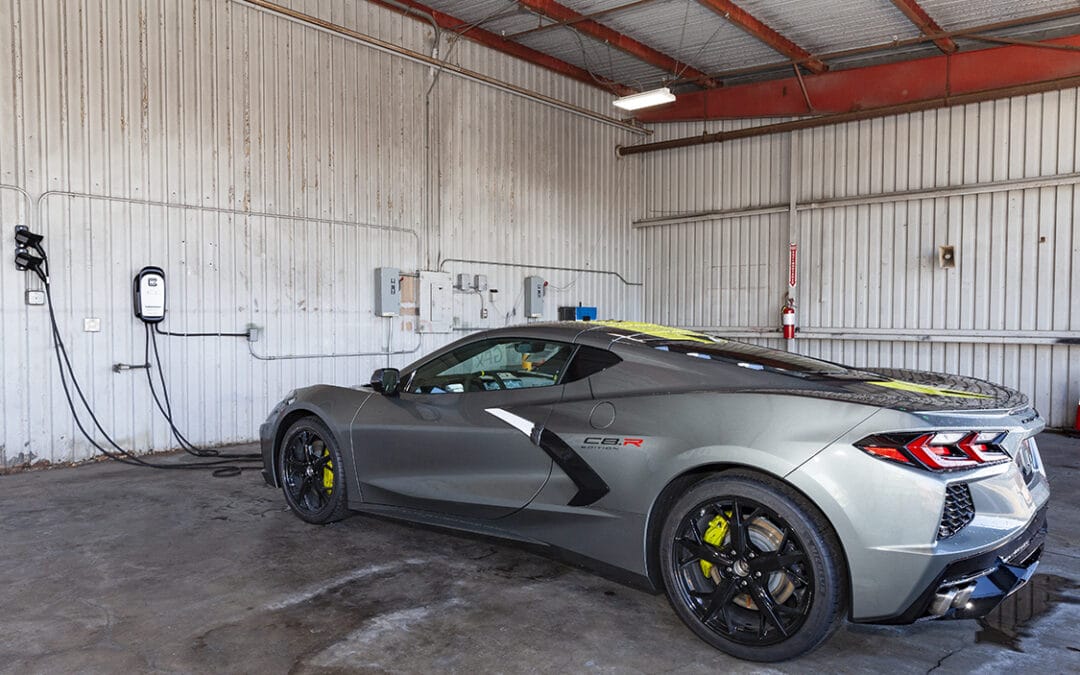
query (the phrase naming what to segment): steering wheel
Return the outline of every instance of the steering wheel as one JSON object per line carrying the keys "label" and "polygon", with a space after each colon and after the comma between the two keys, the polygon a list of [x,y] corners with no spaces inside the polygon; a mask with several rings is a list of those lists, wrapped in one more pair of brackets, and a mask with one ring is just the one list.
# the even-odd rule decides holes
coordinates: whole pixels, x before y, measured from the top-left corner
{"label": "steering wheel", "polygon": [[[497,389],[502,390],[507,389],[499,377],[483,374],[474,373],[470,375],[466,383],[466,392],[493,391],[493,389],[483,386],[483,382],[493,381],[498,385]],[[490,379],[480,380],[481,377]]]}

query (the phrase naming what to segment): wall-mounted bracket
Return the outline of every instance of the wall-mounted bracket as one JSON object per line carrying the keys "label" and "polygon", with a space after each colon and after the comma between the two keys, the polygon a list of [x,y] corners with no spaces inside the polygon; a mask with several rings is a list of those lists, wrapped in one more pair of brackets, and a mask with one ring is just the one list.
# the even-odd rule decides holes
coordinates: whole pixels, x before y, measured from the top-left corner
{"label": "wall-mounted bracket", "polygon": [[[21,261],[26,260],[25,256],[29,254],[27,247],[17,244],[16,243],[15,252],[15,266],[18,271],[26,271],[30,268]],[[16,236],[20,233],[29,231],[28,227],[24,225],[16,225],[15,230]]]}

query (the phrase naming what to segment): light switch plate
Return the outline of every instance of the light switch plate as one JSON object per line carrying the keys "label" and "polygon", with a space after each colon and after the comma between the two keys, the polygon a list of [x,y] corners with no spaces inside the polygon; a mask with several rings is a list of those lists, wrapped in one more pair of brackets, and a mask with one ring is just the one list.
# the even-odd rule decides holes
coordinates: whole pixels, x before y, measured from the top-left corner
{"label": "light switch plate", "polygon": [[84,318],[84,332],[100,332],[101,328],[101,322],[100,318]]}

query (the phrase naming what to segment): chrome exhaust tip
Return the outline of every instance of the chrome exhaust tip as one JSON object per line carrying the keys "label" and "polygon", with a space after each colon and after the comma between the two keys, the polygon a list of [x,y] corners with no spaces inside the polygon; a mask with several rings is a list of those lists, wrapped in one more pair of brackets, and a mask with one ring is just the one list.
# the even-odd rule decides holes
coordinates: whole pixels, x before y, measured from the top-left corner
{"label": "chrome exhaust tip", "polygon": [[976,584],[971,583],[962,587],[954,586],[941,588],[935,594],[928,609],[928,615],[938,617],[945,615],[950,609],[957,608],[963,608],[969,601],[975,589]]}
{"label": "chrome exhaust tip", "polygon": [[944,591],[939,590],[935,594],[927,612],[932,616],[942,616],[952,607],[959,591],[955,588],[950,588]]}
{"label": "chrome exhaust tip", "polygon": [[956,597],[954,598],[952,606],[959,609],[964,607],[968,604],[977,584],[972,583],[960,589],[957,593]]}

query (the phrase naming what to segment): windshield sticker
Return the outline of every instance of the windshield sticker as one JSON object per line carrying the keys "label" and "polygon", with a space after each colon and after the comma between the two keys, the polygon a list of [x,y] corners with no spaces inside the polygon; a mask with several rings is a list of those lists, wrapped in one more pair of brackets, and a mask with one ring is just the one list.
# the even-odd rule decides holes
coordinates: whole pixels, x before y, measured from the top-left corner
{"label": "windshield sticker", "polygon": [[891,380],[887,381],[873,381],[866,383],[878,386],[932,396],[942,396],[966,398],[985,399],[992,398],[992,396],[970,392],[960,391],[941,388],[898,380]]}
{"label": "windshield sticker", "polygon": [[648,323],[624,321],[593,321],[592,324],[627,331],[634,334],[630,336],[623,336],[618,339],[633,339],[644,336],[674,341],[690,341],[710,344],[714,344],[725,341],[705,334],[683,329]]}

